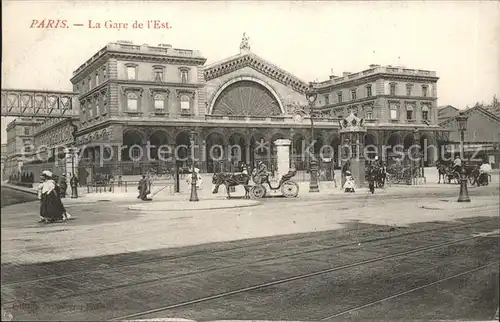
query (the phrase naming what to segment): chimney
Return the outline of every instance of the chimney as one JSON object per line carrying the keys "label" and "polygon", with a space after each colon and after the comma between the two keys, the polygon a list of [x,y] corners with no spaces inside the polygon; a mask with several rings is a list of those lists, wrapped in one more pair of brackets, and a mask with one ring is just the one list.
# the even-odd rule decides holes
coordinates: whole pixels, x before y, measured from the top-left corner
{"label": "chimney", "polygon": [[343,76],[347,76],[351,74],[351,72],[343,72]]}
{"label": "chimney", "polygon": [[329,76],[330,80],[332,80],[336,78],[337,78],[339,77],[335,75],[331,75]]}
{"label": "chimney", "polygon": [[371,64],[370,63],[369,68],[373,68],[380,67],[380,65],[378,64]]}
{"label": "chimney", "polygon": [[132,45],[133,43],[132,41],[120,40],[118,40],[117,43],[120,44],[128,44]]}
{"label": "chimney", "polygon": [[158,47],[172,48],[172,45],[168,44],[159,44]]}

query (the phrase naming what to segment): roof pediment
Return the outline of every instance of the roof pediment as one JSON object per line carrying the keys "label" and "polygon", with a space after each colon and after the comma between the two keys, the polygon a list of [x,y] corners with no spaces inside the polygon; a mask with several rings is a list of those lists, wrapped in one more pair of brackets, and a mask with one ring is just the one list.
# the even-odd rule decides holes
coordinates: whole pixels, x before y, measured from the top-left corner
{"label": "roof pediment", "polygon": [[204,68],[204,77],[206,81],[208,81],[229,73],[246,67],[250,67],[272,79],[285,85],[291,87],[298,92],[304,94],[308,87],[308,83],[260,57],[250,52],[237,55],[215,63]]}

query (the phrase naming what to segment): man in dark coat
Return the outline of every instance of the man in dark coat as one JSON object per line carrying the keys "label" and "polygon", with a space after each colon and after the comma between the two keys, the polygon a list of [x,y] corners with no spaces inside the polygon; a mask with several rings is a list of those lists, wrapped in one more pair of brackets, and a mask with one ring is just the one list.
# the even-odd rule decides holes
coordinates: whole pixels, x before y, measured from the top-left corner
{"label": "man in dark coat", "polygon": [[60,193],[60,197],[62,198],[66,198],[67,190],[67,184],[66,175],[64,174],[63,173],[59,181]]}
{"label": "man in dark coat", "polygon": [[147,196],[149,193],[149,183],[144,174],[139,182],[138,187],[139,194],[138,199],[140,199],[144,201],[148,200]]}

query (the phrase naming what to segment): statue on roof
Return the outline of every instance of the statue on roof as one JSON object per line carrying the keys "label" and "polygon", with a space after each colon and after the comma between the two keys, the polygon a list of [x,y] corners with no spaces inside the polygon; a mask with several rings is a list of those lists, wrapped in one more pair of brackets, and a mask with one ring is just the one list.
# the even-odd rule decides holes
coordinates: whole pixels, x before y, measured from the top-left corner
{"label": "statue on roof", "polygon": [[250,51],[249,37],[246,34],[246,32],[244,32],[242,38],[240,45],[240,51]]}

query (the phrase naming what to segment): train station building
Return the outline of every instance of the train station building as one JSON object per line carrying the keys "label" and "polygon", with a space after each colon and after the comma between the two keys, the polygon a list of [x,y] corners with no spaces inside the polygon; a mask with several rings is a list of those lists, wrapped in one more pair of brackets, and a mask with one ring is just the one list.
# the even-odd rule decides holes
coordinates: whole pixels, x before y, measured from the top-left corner
{"label": "train station building", "polygon": [[[314,108],[314,138],[312,138],[309,106],[305,95],[310,83],[303,80],[252,52],[246,36],[241,41],[238,54],[210,65],[205,65],[206,58],[197,50],[175,48],[170,45],[135,45],[129,42],[109,43],[74,71],[72,78],[75,115],[73,119],[52,119],[37,127],[33,139],[36,146],[46,146],[50,150],[61,145],[74,150],[64,154],[80,152],[79,168],[85,167],[87,172],[98,171],[122,175],[143,173],[152,160],[162,160],[162,152],[154,148],[165,144],[183,156],[190,154],[190,145],[193,140],[199,148],[197,158],[202,171],[213,172],[221,162],[235,166],[233,161],[253,164],[257,160],[271,161],[275,153],[274,140],[290,138],[292,154],[298,167],[308,167],[302,151],[314,139],[316,154],[324,144],[333,147],[333,160],[339,160],[338,147],[343,143],[339,134],[339,121],[352,113],[365,120],[367,129],[364,143],[376,146],[369,154],[382,155],[383,146],[390,146],[386,157],[389,162],[392,146],[403,144],[406,148],[415,143],[437,145],[444,136],[438,125],[437,102],[437,77],[434,71],[411,69],[394,66],[371,65],[365,70],[354,73],[345,72],[340,76],[331,75],[328,80],[311,83],[318,93]],[[146,147],[153,146],[149,158],[130,146]],[[435,157],[430,151],[425,162],[429,166]],[[72,129],[77,128],[75,141],[71,140]],[[102,150],[102,145],[111,146],[110,150]],[[9,91],[2,90],[2,95],[9,96]],[[19,104],[24,104],[19,93]],[[98,164],[104,156],[105,163]]]}

